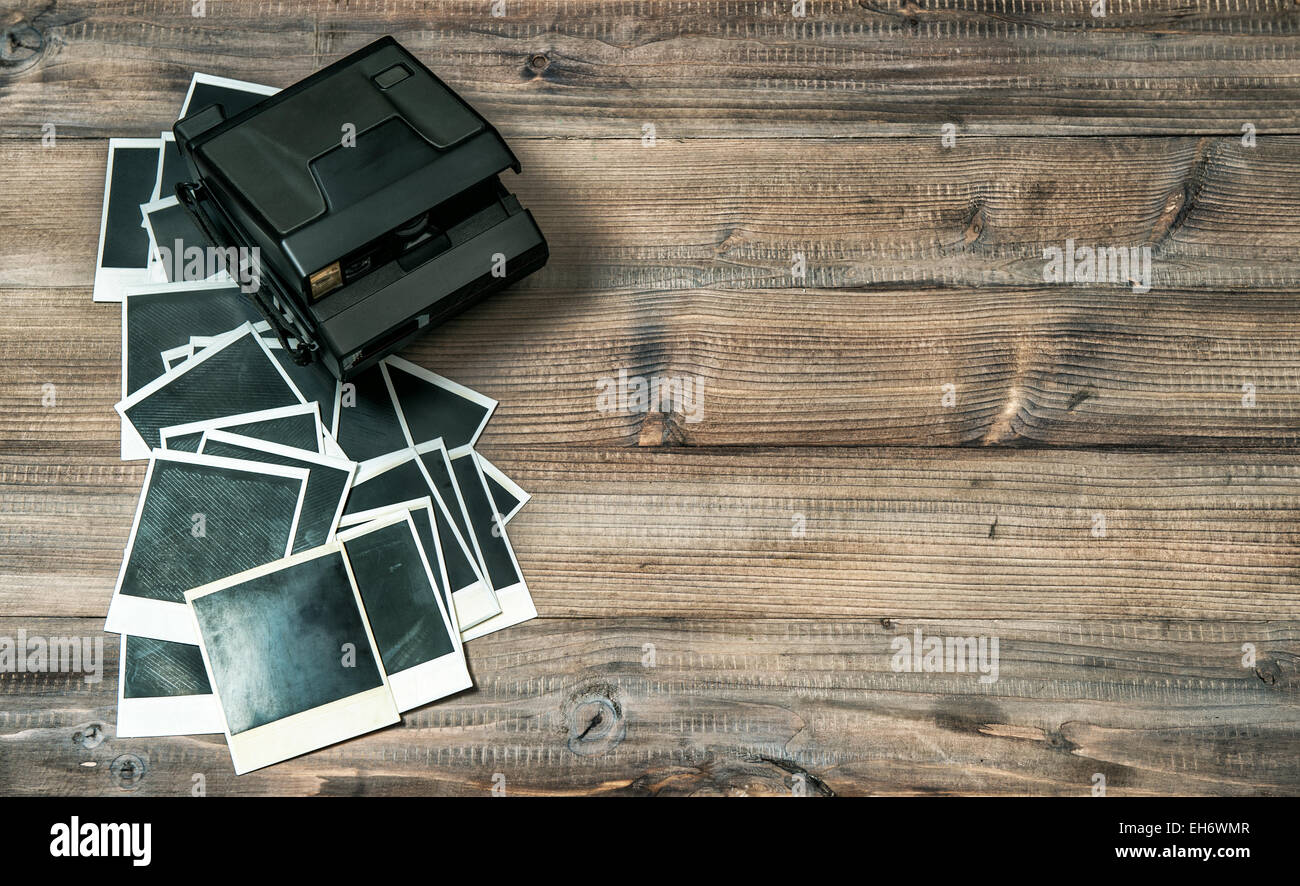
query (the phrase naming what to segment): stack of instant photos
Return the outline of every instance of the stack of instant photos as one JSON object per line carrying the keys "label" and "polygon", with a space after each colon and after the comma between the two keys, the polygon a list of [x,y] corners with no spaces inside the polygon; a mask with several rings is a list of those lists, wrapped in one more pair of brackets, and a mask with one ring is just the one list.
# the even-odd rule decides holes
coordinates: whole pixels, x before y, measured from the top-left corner
{"label": "stack of instant photos", "polygon": [[[170,132],[157,139],[110,139],[94,299],[122,303],[122,458],[149,462],[105,626],[122,641],[117,734],[122,737],[225,733],[236,772],[243,773],[400,721],[400,713],[471,687],[463,643],[537,615],[505,529],[529,496],[473,448],[497,402],[394,356],[355,380],[341,385],[322,366],[294,364],[235,280],[225,272],[172,194],[185,173]],[[180,113],[218,102],[232,115],[275,89],[196,73]]]}

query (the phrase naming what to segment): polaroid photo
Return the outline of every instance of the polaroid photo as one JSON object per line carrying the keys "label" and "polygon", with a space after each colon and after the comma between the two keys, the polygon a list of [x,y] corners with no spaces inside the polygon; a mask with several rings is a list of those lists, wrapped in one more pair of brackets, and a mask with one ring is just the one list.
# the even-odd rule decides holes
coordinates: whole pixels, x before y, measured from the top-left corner
{"label": "polaroid photo", "polygon": [[[260,336],[269,350],[273,352],[280,351],[282,347],[274,334],[269,332],[269,324],[265,321],[253,322],[254,331]],[[210,347],[219,340],[220,335],[191,335],[188,343],[195,353]]]}
{"label": "polaroid photo", "polygon": [[[320,361],[303,364],[296,363],[291,354],[283,348],[270,329],[269,324],[264,321],[255,325],[255,329],[261,334],[270,351],[282,368],[308,401],[317,401],[320,405],[321,417],[325,432],[327,453],[340,457],[348,457],[332,436],[336,432],[335,411],[336,403],[340,396],[338,381]],[[189,341],[197,351],[212,344],[213,336],[193,336]]]}
{"label": "polaroid photo", "polygon": [[149,202],[156,202],[164,197],[175,196],[175,189],[178,184],[187,180],[189,176],[184,160],[176,145],[174,135],[171,131],[160,132],[160,144],[154,188]]}
{"label": "polaroid photo", "polygon": [[212,692],[198,646],[122,634],[121,642],[116,735],[120,738],[209,734],[222,732],[222,721],[215,696]]}
{"label": "polaroid photo", "polygon": [[449,452],[456,453],[475,444],[497,405],[497,401],[398,357],[390,356],[380,362],[401,429],[409,446],[441,438]]}
{"label": "polaroid photo", "polygon": [[227,118],[239,113],[268,96],[277,93],[279,88],[197,72],[193,76],[177,119],[185,118],[192,110],[196,111],[213,104],[221,105]]}
{"label": "polaroid photo", "polygon": [[[125,398],[184,361],[178,360],[159,370],[157,356],[162,350],[178,354],[192,328],[218,333],[228,332],[256,315],[246,297],[234,287],[211,282],[186,283],[129,287],[122,292],[121,399]],[[121,418],[121,458],[138,457],[134,442],[135,434],[128,420]]]}
{"label": "polaroid photo", "polygon": [[[421,506],[411,507],[407,511],[416,529],[416,533],[428,558],[435,582],[451,621],[455,632],[458,637],[461,630],[457,610],[449,589],[445,560],[437,530],[437,520],[435,516],[432,495],[421,500]],[[487,617],[496,612],[489,612],[483,617]]]}
{"label": "polaroid photo", "polygon": [[365,608],[398,710],[406,711],[473,686],[466,664],[462,642],[437,588],[433,568],[419,538],[409,512],[400,512],[339,533],[338,540],[343,548]]}
{"label": "polaroid photo", "polygon": [[354,462],[322,455],[313,450],[298,449],[217,429],[204,431],[198,450],[200,454],[302,468],[309,472],[301,511],[291,554],[326,543],[333,538],[357,467]]}
{"label": "polaroid photo", "polygon": [[[150,245],[150,277],[160,282],[204,281],[210,280],[235,285],[235,281],[221,264],[215,261],[216,253],[208,251],[208,240],[194,220],[175,196],[168,196],[153,202],[142,204],[140,208]],[[250,312],[257,313],[249,301]]]}
{"label": "polaroid photo", "polygon": [[122,300],[122,400],[161,375],[157,363],[157,355],[163,351],[174,352],[183,347],[191,356],[190,340],[195,333],[216,336],[229,333],[245,323],[259,321],[260,317],[247,296],[231,283],[198,281],[137,287],[126,290]]}
{"label": "polaroid photo", "polygon": [[151,456],[106,621],[105,630],[182,643],[197,643],[183,597],[183,591],[283,557],[290,552],[299,520],[308,474],[306,469],[157,449]]}
{"label": "polaroid photo", "polygon": [[322,442],[322,448],[323,452],[336,458],[347,459],[347,455],[328,432],[324,432]]}
{"label": "polaroid photo", "polygon": [[[291,353],[280,347],[278,340],[271,352],[284,371],[308,400],[319,401],[321,417],[328,443],[339,457],[344,457],[345,449],[336,443],[336,403],[339,396],[339,382],[322,362],[316,361],[306,364],[297,364]],[[363,460],[349,455],[345,456],[359,462]]]}
{"label": "polaroid photo", "polygon": [[333,437],[349,456],[364,466],[378,458],[405,449],[410,445],[404,432],[381,365],[363,372],[351,381],[336,383]]}
{"label": "polaroid photo", "polygon": [[349,518],[344,517],[339,526],[349,525],[354,526],[385,519],[394,514],[404,512],[410,515],[422,548],[426,552],[435,583],[458,633],[460,629],[457,620],[456,608],[448,592],[449,585],[444,556],[436,528],[432,497],[426,496],[420,499],[411,500],[391,507],[378,510],[368,521],[348,523]]}
{"label": "polaroid photo", "polygon": [[451,465],[468,513],[471,533],[484,560],[484,575],[495,592],[496,599],[501,608],[501,613],[464,631],[463,638],[468,641],[536,617],[537,613],[505,529],[492,502],[476,453],[471,448],[451,458]]}
{"label": "polaroid photo", "polygon": [[448,512],[459,535],[465,540],[479,567],[480,573],[486,577],[483,558],[470,527],[466,506],[453,472],[448,453],[440,437],[414,447],[427,476],[432,483],[434,489],[447,505]]}
{"label": "polaroid photo", "polygon": [[203,350],[116,404],[115,409],[132,424],[132,431],[124,445],[124,458],[144,458],[161,444],[160,428],[229,415],[235,412],[250,412],[307,402],[254,331],[251,323],[219,337],[219,343]]}
{"label": "polaroid photo", "polygon": [[[319,360],[306,364],[298,364],[274,336],[263,334],[263,340],[272,355],[280,364],[283,371],[309,402],[315,402],[319,405],[321,425],[321,453],[340,459],[352,460],[335,439],[330,429],[335,410],[338,381]],[[269,330],[269,324],[261,324],[268,327],[263,333]]]}
{"label": "polaroid photo", "polygon": [[179,364],[193,355],[193,347],[187,344],[159,352],[160,354],[164,372],[169,371]]}
{"label": "polaroid photo", "polygon": [[447,504],[437,491],[414,450],[408,449],[359,467],[339,526],[351,526],[381,517],[394,510],[408,510],[419,506],[426,497],[431,500],[434,525],[446,571],[457,621],[463,630],[499,614],[501,610],[469,544],[458,531]]}
{"label": "polaroid photo", "polygon": [[322,429],[317,403],[311,402],[301,404],[221,417],[162,428],[159,432],[162,449],[197,452],[205,431],[219,429],[243,436],[279,443],[297,449],[312,450],[329,455],[322,447]]}
{"label": "polaroid photo", "polygon": [[96,301],[121,301],[124,289],[149,283],[149,235],[140,222],[139,206],[150,199],[155,180],[160,141],[153,138],[110,138],[92,299]]}
{"label": "polaroid photo", "polygon": [[341,545],[336,541],[189,591],[185,594],[208,676],[217,698],[235,773],[242,774],[399,722],[399,714],[356,583]]}
{"label": "polaroid photo", "polygon": [[494,505],[503,525],[508,523],[513,517],[530,499],[531,495],[525,491],[486,458],[479,454],[479,461]]}

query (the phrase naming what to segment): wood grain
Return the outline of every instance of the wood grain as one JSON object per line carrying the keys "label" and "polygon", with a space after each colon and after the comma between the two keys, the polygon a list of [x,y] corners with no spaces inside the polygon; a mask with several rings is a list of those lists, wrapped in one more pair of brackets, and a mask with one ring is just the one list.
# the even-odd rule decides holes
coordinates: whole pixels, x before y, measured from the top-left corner
{"label": "wood grain", "polygon": [[[1300,137],[1260,136],[1253,149],[1234,138],[963,138],[947,150],[935,139],[857,140],[698,140],[658,142],[654,148],[624,142],[523,138],[512,143],[526,172],[507,181],[536,216],[553,250],[549,266],[517,288],[595,292],[675,292],[699,288],[808,290],[1044,286],[1045,246],[1150,247],[1152,292],[1191,289],[1225,294],[1237,289],[1291,290],[1300,284]],[[0,140],[0,164],[10,172],[0,184],[0,225],[14,233],[0,259],[0,287],[89,286],[93,276],[107,149],[102,141],[63,138],[44,148],[39,140]],[[1133,282],[1122,279],[1104,288],[1132,294]],[[40,182],[41,213],[33,213],[33,182]],[[791,267],[803,255],[806,273],[797,279]],[[151,127],[154,135],[170,121],[161,114]]]}
{"label": "wood grain", "polygon": [[1262,132],[1297,132],[1300,43],[1300,12],[1291,0],[1111,0],[1105,18],[1093,18],[1091,0],[883,0],[876,2],[809,0],[805,18],[795,18],[789,2],[507,0],[503,17],[493,17],[490,3],[361,2],[301,3],[230,0],[207,4],[207,16],[193,17],[189,3],[80,1],[49,6],[28,2],[12,7],[5,24],[23,38],[0,66],[1,102],[8,134],[38,133],[44,121],[81,135],[146,135],[159,117],[175,112],[192,70],[285,86],[385,33],[395,35],[509,135],[640,137],[644,123],[653,123],[664,138],[730,135],[750,137],[936,135],[944,122],[983,134],[1098,133],[1238,133],[1250,121]]}
{"label": "wood grain", "polygon": [[[1290,454],[1235,454],[867,449],[787,451],[497,448],[485,435],[481,451],[535,496],[510,526],[510,535],[540,612],[552,617],[670,616],[679,618],[760,617],[1270,618],[1284,616],[1300,605],[1295,569],[1300,534],[1293,505],[1300,490],[1300,457]],[[5,456],[0,459],[0,500],[4,508],[0,611],[14,615],[102,616],[107,610],[142,477],[140,465],[115,463],[103,452],[97,456]]]}
{"label": "wood grain", "polygon": [[[990,794],[1089,796],[1100,772],[1108,796],[1294,794],[1300,786],[1293,760],[1300,749],[1297,658],[1300,622],[1046,621],[691,619],[623,618],[542,619],[469,644],[476,690],[409,713],[400,725],[248,775],[234,776],[222,737],[119,739],[115,737],[117,645],[105,644],[105,679],[88,685],[81,674],[0,674],[0,782],[10,793],[189,795],[200,773],[207,794],[487,794],[503,777],[506,794],[747,795]],[[896,672],[894,638],[913,638],[917,629],[925,636],[998,639],[998,680],[982,684],[977,673]],[[95,619],[0,619],[0,636],[99,636]],[[1243,666],[1243,644],[1255,649],[1254,667]],[[120,775],[127,759],[136,767],[130,780]]]}
{"label": "wood grain", "polygon": [[[641,147],[606,143],[524,140],[519,150],[529,170],[518,187],[548,233],[554,256],[545,270],[416,344],[407,356],[502,400],[493,433],[527,444],[850,445],[1176,446],[1257,448],[1293,445],[1300,427],[1300,332],[1293,291],[1300,282],[1300,207],[1292,183],[1300,172],[1300,138],[1261,140],[1254,151],[1231,140],[1149,139],[972,140],[953,155],[932,144],[905,155],[887,143],[724,141]],[[5,305],[0,338],[20,383],[0,419],[0,446],[26,448],[29,423],[54,427],[31,392],[47,382],[93,408],[76,414],[73,435],[105,444],[118,433],[111,405],[117,398],[116,307],[88,303],[102,180],[103,144],[63,139],[54,148],[0,141],[0,158],[18,172],[0,182],[0,226],[11,233],[0,267]],[[1155,288],[1142,294],[1125,285],[1045,285],[1042,247],[1064,246],[1068,237],[1081,244],[1151,245]],[[632,376],[700,379],[704,420],[670,418],[658,436],[639,413],[597,411],[598,385],[622,371]],[[31,212],[24,182],[40,179],[51,194],[40,213]],[[792,278],[791,261],[805,256],[806,279]],[[945,406],[944,385],[952,384],[955,401]]]}
{"label": "wood grain", "polygon": [[[1296,584],[1300,333],[1300,6],[1290,0],[1113,0],[1100,20],[1087,0],[810,0],[801,20],[784,0],[508,0],[501,18],[485,3],[220,1],[195,18],[189,4],[139,0],[47,4],[20,0],[0,12],[0,636],[99,636],[144,470],[118,461],[119,309],[89,302],[108,136],[151,136],[170,125],[194,69],[283,86],[383,34],[394,33],[500,128],[525,165],[511,186],[535,213],[553,248],[548,268],[422,339],[405,356],[501,400],[480,449],[534,495],[509,531],[542,617],[468,646],[476,689],[413,713],[399,726],[237,779],[220,737],[116,739],[117,642],[105,636],[106,678],[0,672],[0,794],[161,794],[241,794],[488,794],[502,775],[507,794],[1090,794],[1099,773],[1113,795],[1300,794],[1300,585]],[[1075,244],[1152,249],[1153,287],[1046,284],[1043,247]],[[925,636],[998,638],[999,675],[896,672],[891,643],[919,629]],[[700,383],[700,415],[598,408],[598,385],[621,372]]]}
{"label": "wood grain", "polygon": [[[1294,446],[1300,426],[1300,321],[1293,294],[1246,292],[1225,298],[1205,293],[1162,293],[1148,297],[1064,288],[1056,291],[995,290],[781,291],[577,294],[531,289],[501,294],[411,346],[406,357],[502,401],[485,438],[502,447],[767,446],[896,445],[987,447],[1128,447],[1250,450]],[[0,453],[113,451],[120,428],[112,406],[120,397],[119,307],[91,303],[87,289],[1,290],[0,345],[11,368],[0,393]],[[661,413],[599,398],[622,370],[630,376],[689,380],[699,400],[661,405]],[[56,407],[43,406],[46,383],[55,386]]]}

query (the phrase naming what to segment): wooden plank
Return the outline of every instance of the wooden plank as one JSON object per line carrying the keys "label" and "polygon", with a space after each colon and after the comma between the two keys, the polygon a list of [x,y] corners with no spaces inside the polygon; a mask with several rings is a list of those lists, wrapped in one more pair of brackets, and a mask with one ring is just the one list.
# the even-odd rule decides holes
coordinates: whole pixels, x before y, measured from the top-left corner
{"label": "wooden plank", "polygon": [[204,17],[194,17],[191,4],[133,0],[85,1],[11,13],[4,20],[7,51],[0,58],[0,105],[9,135],[38,134],[45,121],[82,135],[146,135],[177,109],[191,71],[198,70],[283,86],[384,34],[396,35],[510,135],[641,137],[643,124],[653,123],[661,137],[934,134],[944,122],[983,134],[1102,133],[1238,133],[1247,121],[1263,132],[1296,131],[1300,118],[1300,39],[1296,6],[1288,0],[1110,2],[1104,19],[1092,16],[1093,0],[1007,0],[919,5],[909,0],[809,2],[803,19],[786,2],[510,0],[497,18],[490,3],[434,4],[404,0],[312,4],[239,0],[208,4]]}
{"label": "wooden plank", "polygon": [[[1252,149],[1236,138],[1022,139],[961,138],[951,150],[937,140],[663,140],[651,148],[625,142],[522,138],[513,144],[526,172],[507,181],[536,216],[552,247],[551,263],[523,287],[580,291],[790,288],[802,289],[1044,285],[1044,247],[1149,248],[1151,290],[1296,289],[1300,280],[1300,137],[1260,136]],[[10,172],[0,184],[0,225],[8,247],[0,257],[0,287],[85,286],[92,281],[107,151],[104,142],[64,138],[45,148],[39,140],[0,140],[0,163]],[[1130,292],[1140,277],[1132,268],[1105,287]],[[796,278],[793,266],[801,255],[807,270]]]}
{"label": "wooden plank", "polygon": [[[1055,290],[724,291],[571,293],[530,287],[501,294],[413,344],[406,357],[501,400],[485,439],[503,447],[841,445],[1265,448],[1294,445],[1300,425],[1300,320],[1294,296],[1286,293],[1152,293],[1147,296],[1063,287]],[[1,290],[0,344],[11,373],[5,410],[0,410],[0,453],[114,451],[120,427],[111,406],[120,396],[120,308],[91,302],[88,289]],[[619,389],[620,371],[633,379],[667,379],[692,385],[690,394],[647,414],[639,402],[601,397]],[[43,406],[47,383],[54,386],[55,407]]]}
{"label": "wooden plank", "polygon": [[[1300,355],[1300,320],[1293,295],[1162,293],[1150,298],[1097,292],[922,292],[905,288],[890,292],[826,291],[697,292],[600,297],[599,305],[561,293],[511,294],[413,345],[406,356],[501,400],[487,438],[504,446],[595,444],[657,446],[837,445],[1265,448],[1295,444],[1300,426],[1300,398],[1295,367]],[[690,394],[647,414],[630,399],[610,402],[600,395],[621,389],[620,371],[647,384],[653,379],[692,385]],[[516,342],[534,341],[521,361]]]}
{"label": "wooden plank", "polygon": [[[473,642],[467,647],[477,688],[406,715],[403,724],[245,776],[235,777],[221,736],[121,739],[115,737],[117,644],[107,637],[103,682],[87,683],[81,673],[0,674],[0,786],[9,794],[188,795],[200,781],[208,794],[487,794],[499,784],[508,794],[750,795],[993,794],[1089,796],[1100,772],[1108,796],[1294,794],[1300,786],[1294,762],[1300,747],[1300,706],[1296,701],[1300,622],[921,620],[822,621],[605,618],[581,620],[543,619]],[[997,639],[997,680],[981,682],[979,672],[905,672],[896,638],[912,641],[918,629],[924,638]],[[97,620],[2,618],[0,637],[101,637]],[[1254,647],[1254,666],[1244,666],[1244,645]]]}
{"label": "wooden plank", "polygon": [[[1300,455],[1266,454],[834,449],[790,451],[500,448],[485,439],[482,451],[535,496],[510,525],[510,535],[539,610],[552,617],[670,616],[683,619],[781,617],[1140,618],[1268,618],[1295,611],[1300,595],[1294,576],[1299,534],[1293,505],[1300,492]],[[9,615],[104,616],[116,577],[143,473],[140,465],[113,463],[103,451],[93,455],[0,456],[0,610]]]}
{"label": "wooden plank", "polygon": [[[1294,444],[1299,420],[1295,372],[1300,336],[1294,290],[1300,283],[1300,197],[1293,191],[1300,138],[1262,140],[1253,152],[1233,140],[1135,139],[1108,144],[1095,139],[970,140],[956,165],[934,144],[907,157],[890,145],[809,141],[777,145],[753,141],[696,142],[651,148],[595,142],[524,141],[519,150],[529,168],[518,189],[548,232],[554,255],[547,269],[413,346],[408,356],[503,401],[492,430],[499,440],[610,445],[654,442],[639,414],[596,409],[600,381],[619,375],[700,379],[704,421],[670,420],[657,440],[698,445],[846,444],[1268,447]],[[105,443],[117,432],[110,406],[117,398],[116,307],[89,305],[84,289],[54,292],[26,287],[88,287],[96,239],[103,144],[63,139],[50,148],[4,142],[0,158],[17,173],[0,182],[0,229],[11,246],[0,259],[6,306],[0,337],[20,382],[13,409],[0,414],[0,446],[27,447],[30,427]],[[1064,245],[1069,237],[1081,244],[1152,245],[1155,290],[1139,294],[1124,286],[1044,285],[1042,247]],[[88,406],[62,431],[30,392],[48,382]],[[41,213],[30,212],[33,180],[50,190]],[[791,277],[791,259],[804,255],[807,279]]]}

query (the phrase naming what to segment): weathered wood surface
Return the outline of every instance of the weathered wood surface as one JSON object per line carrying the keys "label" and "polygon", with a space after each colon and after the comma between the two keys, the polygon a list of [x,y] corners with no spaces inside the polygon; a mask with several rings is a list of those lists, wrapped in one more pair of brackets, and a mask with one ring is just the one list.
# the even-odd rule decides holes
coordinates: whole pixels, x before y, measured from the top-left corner
{"label": "weathered wood surface", "polygon": [[[553,255],[545,270],[521,283],[519,291],[668,295],[701,288],[734,290],[915,289],[942,287],[1045,287],[1043,248],[1076,245],[1151,249],[1151,292],[1132,301],[1150,306],[1171,290],[1222,294],[1240,289],[1294,291],[1300,274],[1300,136],[1260,136],[1252,148],[1233,137],[1163,138],[960,138],[951,149],[934,139],[844,140],[664,140],[645,148],[640,142],[522,138],[512,141],[525,173],[505,177],[546,231]],[[86,286],[92,281],[107,151],[104,140],[58,138],[48,147],[33,139],[0,139],[0,225],[14,232],[0,256],[0,287]],[[1121,279],[1100,288],[1135,297],[1134,280]],[[797,279],[791,267],[802,254],[807,272]],[[1082,287],[1056,284],[1047,288],[1076,292]],[[159,115],[153,135],[170,120]]]}
{"label": "weathered wood surface", "polygon": [[[200,775],[209,794],[487,794],[500,783],[509,794],[757,795],[892,794],[1040,794],[1089,796],[1100,772],[1108,796],[1175,794],[1295,794],[1300,788],[1295,762],[1300,716],[1296,651],[1300,628],[1296,621],[1148,622],[1093,620],[1045,621],[678,619],[624,617],[616,619],[542,619],[469,644],[477,689],[406,715],[404,724],[245,776],[235,777],[221,736],[119,740],[113,733],[117,645],[105,644],[105,680],[88,685],[81,675],[0,674],[0,771],[7,793],[187,795]],[[923,636],[998,638],[998,681],[981,684],[978,673],[911,673],[895,671],[893,640]],[[0,635],[100,636],[98,619],[0,619]],[[1242,646],[1254,647],[1254,666],[1244,666]]]}
{"label": "weathered wood surface", "polygon": [[[186,3],[112,2],[8,3],[0,21],[0,636],[99,636],[143,470],[117,461],[118,308],[89,302],[108,136],[151,136],[171,122],[193,69],[283,86],[385,32],[399,37],[503,130],[526,168],[512,186],[535,213],[553,248],[547,269],[422,340],[406,356],[502,400],[481,449],[535,495],[509,528],[542,618],[469,646],[476,690],[408,716],[403,725],[238,779],[219,738],[116,739],[116,642],[107,636],[105,681],[91,685],[72,675],[0,674],[0,793],[189,793],[200,772],[210,793],[485,794],[501,773],[508,793],[812,794],[1088,794],[1100,772],[1110,794],[1300,794],[1300,584],[1296,580],[1300,410],[1300,6],[1289,0],[1115,0],[1098,20],[1085,0],[810,1],[801,21],[786,2],[507,2],[503,18],[481,2],[209,3],[202,19]],[[1042,249],[1065,242],[1152,249],[1153,287],[1045,284]],[[1000,678],[893,672],[890,641],[920,628],[929,636],[998,637]],[[700,379],[702,418],[598,410],[598,384],[618,374]],[[956,123],[956,145],[940,145],[942,124]],[[41,146],[43,124],[55,123],[55,146]]]}
{"label": "weathered wood surface", "polygon": [[934,134],[949,121],[968,131],[999,134],[1088,133],[1238,133],[1247,121],[1263,132],[1296,132],[1300,117],[1300,9],[1290,0],[1108,0],[1105,18],[1093,17],[1093,0],[833,0],[807,0],[805,18],[796,18],[788,0],[614,0],[504,0],[504,16],[493,17],[491,3],[394,0],[318,3],[223,0],[207,3],[205,17],[192,16],[192,4],[142,0],[43,4],[11,1],[5,24],[14,36],[0,64],[6,128],[34,134],[48,120],[80,135],[148,135],[158,117],[174,112],[193,69],[283,86],[384,34],[394,34],[500,126],[506,135],[639,137],[644,123],[654,123],[661,137]]}
{"label": "weathered wood surface", "polygon": [[[1261,139],[1253,150],[1234,139],[971,139],[946,152],[936,142],[901,150],[897,141],[734,141],[639,145],[523,139],[521,193],[548,233],[554,255],[546,270],[412,347],[412,358],[502,400],[492,431],[502,442],[617,445],[652,442],[640,415],[597,410],[598,384],[618,374],[699,378],[704,420],[671,422],[658,441],[694,445],[931,445],[1276,447],[1294,445],[1300,425],[1300,332],[1295,295],[1300,273],[1300,138]],[[0,258],[0,343],[24,385],[8,389],[12,407],[0,413],[0,446],[27,450],[32,422],[107,445],[118,431],[110,405],[118,398],[117,308],[84,300],[93,264],[104,158],[103,141],[61,139],[53,146],[1,139],[0,222],[7,234]],[[1152,247],[1153,290],[1143,293],[1124,285],[1045,285],[1043,247],[1064,246],[1068,237],[1081,244]],[[72,427],[60,425],[31,392],[53,382],[77,408]],[[43,182],[43,212],[32,212],[32,181]],[[801,254],[808,270],[801,281],[790,270]]]}
{"label": "weathered wood surface", "polygon": [[[1242,292],[1226,299],[1197,293],[1161,294],[1153,300],[1095,290],[902,291],[692,291],[673,294],[606,293],[587,295],[539,290],[517,290],[483,305],[412,347],[406,356],[501,400],[488,439],[517,446],[780,445],[1142,446],[1250,449],[1293,446],[1300,428],[1300,319],[1291,293]],[[89,445],[110,452],[120,429],[111,405],[120,398],[118,306],[90,303],[85,289],[1,290],[0,344],[13,382],[0,397],[0,451],[75,451]],[[651,415],[598,402],[603,378],[616,379],[620,369],[632,376],[689,378],[699,394],[698,422],[679,411]],[[43,384],[54,384],[59,406],[42,406]]]}
{"label": "weathered wood surface", "polygon": [[[1232,454],[884,449],[777,450],[533,449],[494,446],[487,432],[482,452],[535,495],[509,529],[539,610],[551,617],[671,616],[683,619],[710,617],[949,617],[1222,619],[1282,617],[1300,608],[1300,589],[1295,580],[1300,457],[1292,454]],[[106,612],[143,474],[141,465],[113,462],[111,451],[93,455],[0,456],[0,496],[5,557],[0,564],[0,606],[7,615],[101,615]]]}

